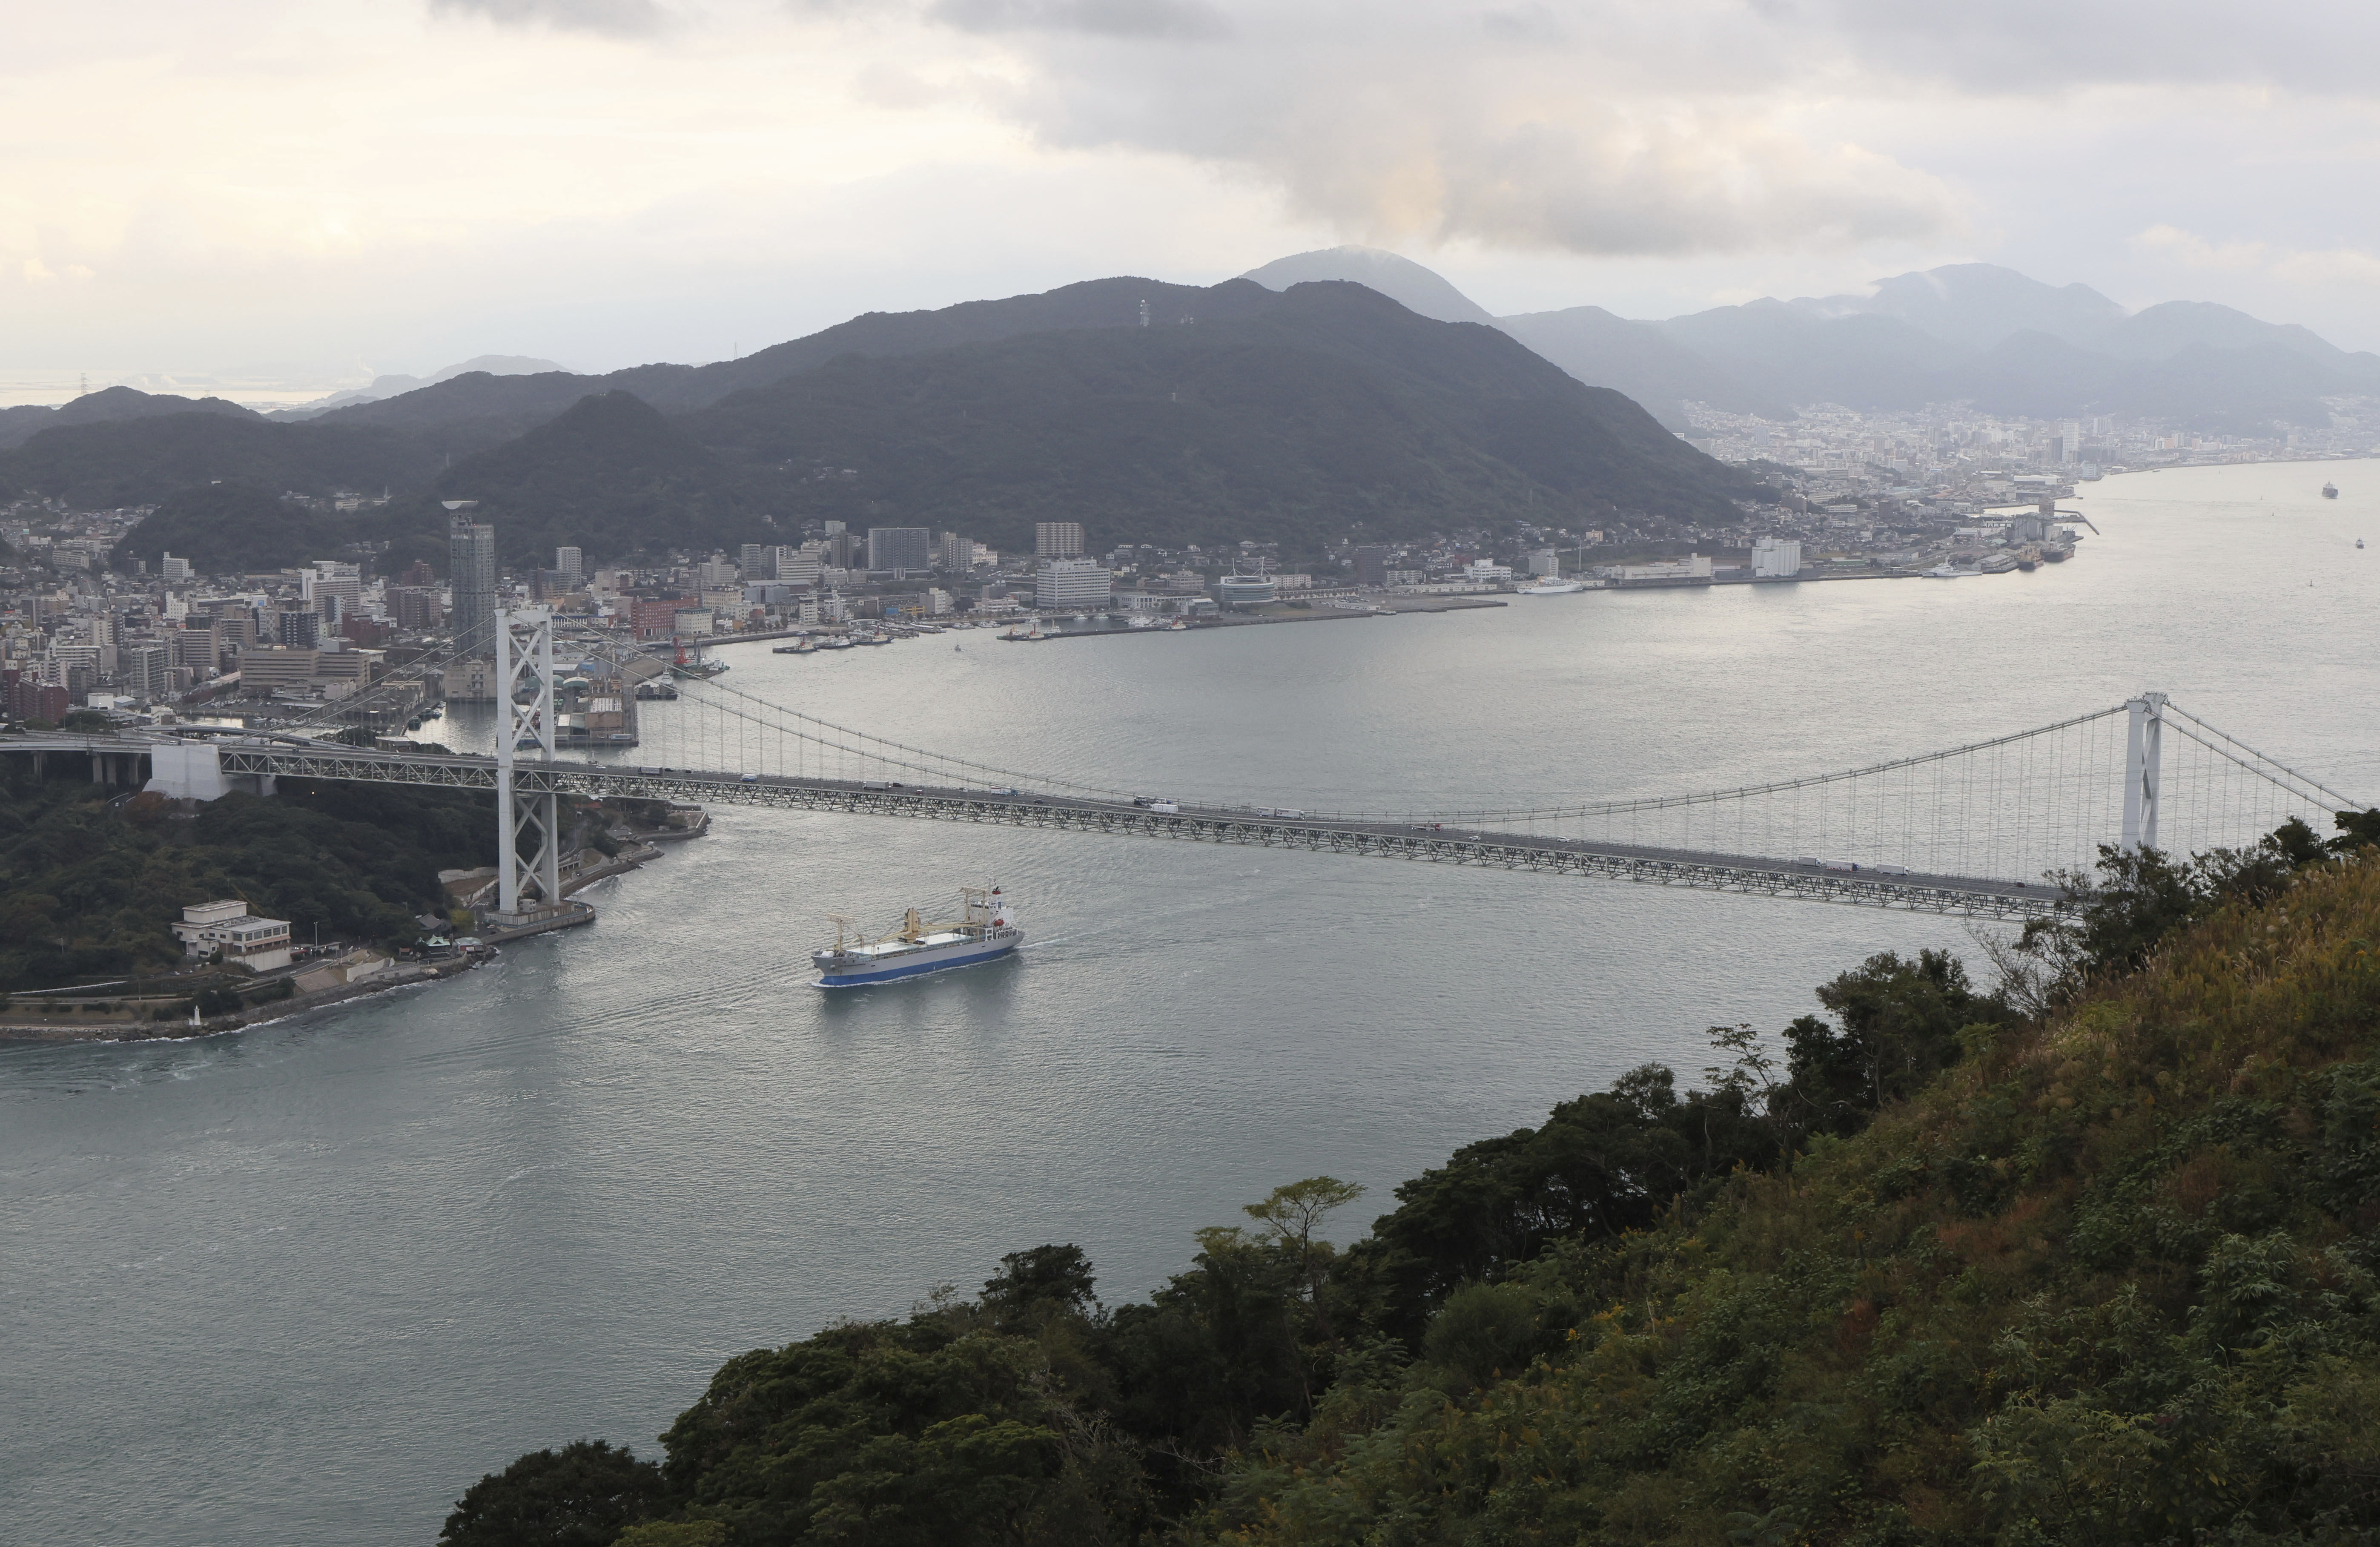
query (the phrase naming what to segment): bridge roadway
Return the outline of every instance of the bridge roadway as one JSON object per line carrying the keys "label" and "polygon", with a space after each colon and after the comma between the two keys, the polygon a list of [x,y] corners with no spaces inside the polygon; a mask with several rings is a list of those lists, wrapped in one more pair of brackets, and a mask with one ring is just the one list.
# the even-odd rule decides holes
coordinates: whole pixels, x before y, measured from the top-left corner
{"label": "bridge roadway", "polygon": [[[1255,809],[1192,808],[1162,813],[1135,804],[1064,795],[639,767],[589,761],[523,760],[514,765],[516,791],[740,804],[1276,847],[1609,878],[1644,883],[2010,920],[2051,916],[2063,905],[2047,885],[1965,877],[1840,871],[1781,860],[1348,818],[1271,815]],[[378,752],[323,744],[262,744],[244,739],[216,743],[224,774],[412,784],[493,790],[496,766],[493,758]]]}

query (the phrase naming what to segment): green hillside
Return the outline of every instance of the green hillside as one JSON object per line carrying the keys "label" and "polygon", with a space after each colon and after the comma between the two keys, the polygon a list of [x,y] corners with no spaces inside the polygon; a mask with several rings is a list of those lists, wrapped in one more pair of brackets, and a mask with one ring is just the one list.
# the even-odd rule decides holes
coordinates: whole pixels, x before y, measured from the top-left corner
{"label": "green hillside", "polygon": [[292,423],[196,411],[46,429],[0,457],[0,487],[94,507],[155,503],[221,481],[278,493],[392,489],[399,498],[354,522],[352,536],[395,543],[391,567],[434,554],[443,527],[436,498],[478,498],[514,563],[573,543],[593,559],[752,541],[792,541],[807,519],[958,530],[1004,549],[1024,547],[1038,520],[1080,520],[1097,543],[1278,541],[1305,554],[1342,535],[1397,538],[1515,521],[1592,526],[1612,517],[1726,518],[1730,498],[1757,494],[1743,476],[1691,449],[1620,393],[1585,385],[1493,327],[1427,320],[1358,285],[1316,282],[1276,294],[1245,280],[1200,290],[1120,278],[929,312],[865,317],[739,360],[704,368],[641,367],[606,378],[468,375],[400,397]]}
{"label": "green hillside", "polygon": [[382,428],[273,423],[252,417],[203,411],[49,428],[0,457],[0,496],[14,493],[62,498],[77,508],[92,509],[156,504],[177,492],[218,480],[248,481],[278,492],[328,493],[339,488],[370,491],[424,487],[443,466],[443,453],[436,445]]}
{"label": "green hillside", "polygon": [[2380,869],[2376,811],[2328,847],[2294,826],[2253,851],[2182,864],[2111,856],[2074,925],[2034,933],[2008,992],[1981,992],[1947,956],[1878,956],[1832,980],[1769,1056],[1746,1029],[1713,1029],[1718,1063],[1694,1091],[1657,1065],[1557,1108],[1544,1126],[1474,1144],[1398,1190],[1396,1207],[1343,1252],[1320,1232],[1360,1191],[1323,1176],[1291,1185],[1198,1236],[1193,1263],[1145,1303],[1100,1307],[1089,1262],[1067,1245],[1011,1255],[972,1300],[945,1296],[902,1321],[851,1323],[730,1360],[664,1436],[659,1465],[601,1443],[532,1454],[466,1492],[442,1542],[797,1543],[2372,1543],[2380,1529]]}
{"label": "green hillside", "polygon": [[1298,286],[1247,317],[1154,327],[1060,331],[896,358],[847,358],[685,418],[691,436],[779,480],[771,497],[792,516],[963,530],[1004,548],[1027,543],[1037,520],[1081,520],[1095,545],[1116,541],[1216,543],[1252,538],[1307,548],[1355,528],[1380,537],[1518,519],[1551,524],[1597,520],[1619,508],[1667,517],[1723,516],[1730,495],[1751,493],[1742,477],[1685,445],[1618,392],[1585,386],[1493,328],[1424,320],[1360,286]]}
{"label": "green hillside", "polygon": [[514,440],[460,460],[438,479],[432,496],[413,502],[407,512],[390,511],[383,520],[409,519],[424,532],[443,532],[444,514],[436,498],[473,498],[481,502],[475,518],[494,523],[504,558],[514,563],[551,563],[554,546],[571,543],[605,559],[645,548],[710,549],[761,539],[771,532],[749,489],[750,476],[692,439],[682,421],[673,420],[625,391],[583,398],[552,420]]}
{"label": "green hillside", "polygon": [[350,540],[346,524],[325,517],[307,506],[287,502],[271,490],[245,482],[228,481],[176,491],[115,545],[110,563],[127,568],[135,557],[148,563],[154,573],[164,553],[190,559],[199,573],[247,573],[273,570],[332,555],[340,544]]}
{"label": "green hillside", "polygon": [[297,938],[408,941],[419,935],[412,915],[443,905],[438,871],[492,864],[496,851],[484,798],[455,791],[286,780],[273,799],[235,793],[201,807],[193,820],[174,820],[163,797],[148,793],[113,803],[103,787],[68,779],[31,780],[27,758],[11,758],[0,811],[0,993],[169,969],[182,962],[182,948],[168,928],[187,904],[238,896],[264,916],[288,920]]}

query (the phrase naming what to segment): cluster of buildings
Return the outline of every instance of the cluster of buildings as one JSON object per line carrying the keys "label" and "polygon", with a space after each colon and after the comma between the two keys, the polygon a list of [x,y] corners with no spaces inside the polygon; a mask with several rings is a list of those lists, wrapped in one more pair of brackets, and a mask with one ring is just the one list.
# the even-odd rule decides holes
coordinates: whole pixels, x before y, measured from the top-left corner
{"label": "cluster of buildings", "polygon": [[1832,405],[1814,407],[1782,423],[1689,404],[1687,441],[1722,460],[1752,467],[1774,476],[1792,493],[1816,503],[1891,498],[1976,511],[2025,499],[2032,490],[2148,468],[2369,456],[2380,451],[2380,399],[2328,399],[2332,423],[2321,429],[2275,427],[2265,436],[2223,435],[2192,431],[2167,422],[2107,417],[2039,420],[1985,415],[1961,405],[1935,405],[1919,411],[1866,413]]}
{"label": "cluster of buildings", "polygon": [[[2362,399],[2336,403],[2332,428],[2240,440],[2113,419],[2008,420],[1951,405],[1896,415],[1820,407],[1782,424],[1689,405],[1694,445],[1758,474],[1770,492],[1699,523],[1610,510],[1591,529],[1503,522],[1401,543],[1347,540],[1296,556],[1271,543],[1121,545],[1093,553],[1079,522],[1038,522],[1031,553],[1003,554],[954,530],[814,522],[794,542],[591,566],[577,547],[558,548],[551,566],[507,573],[492,527],[465,501],[450,502],[447,572],[375,573],[371,552],[348,550],[268,573],[212,574],[169,552],[110,565],[145,510],[76,512],[29,500],[0,513],[0,706],[11,719],[55,721],[78,708],[154,714],[195,712],[265,719],[340,700],[402,676],[414,689],[372,695],[380,720],[424,713],[435,698],[492,698],[492,617],[498,604],[533,601],[647,644],[698,649],[706,640],[970,615],[1088,613],[1183,616],[1370,595],[1498,591],[1550,576],[1619,586],[1761,581],[1992,562],[1999,551],[2065,542],[2056,504],[2108,470],[2231,460],[2364,454],[2380,436],[2380,408]],[[565,740],[633,740],[635,685],[586,666],[565,690]]]}
{"label": "cluster of buildings", "polygon": [[107,556],[146,511],[63,512],[21,504],[0,519],[0,536],[10,551],[0,562],[0,704],[10,719],[56,721],[74,710],[147,711],[221,700],[299,700],[317,704],[354,695],[381,678],[406,635],[435,632],[443,620],[439,586],[424,566],[407,576],[368,579],[359,563],[333,557],[270,573],[210,576],[171,553],[111,570]]}

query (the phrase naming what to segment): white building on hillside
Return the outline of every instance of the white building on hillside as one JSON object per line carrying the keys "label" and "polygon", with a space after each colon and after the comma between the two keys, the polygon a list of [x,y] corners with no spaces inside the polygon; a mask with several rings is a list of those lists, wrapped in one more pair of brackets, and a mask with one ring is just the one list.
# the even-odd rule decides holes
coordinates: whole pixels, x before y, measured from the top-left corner
{"label": "white building on hillside", "polygon": [[205,958],[220,948],[225,963],[237,963],[261,971],[287,966],[291,960],[289,922],[249,915],[245,901],[225,900],[184,907],[185,920],[170,925],[174,932],[183,943],[188,958]]}

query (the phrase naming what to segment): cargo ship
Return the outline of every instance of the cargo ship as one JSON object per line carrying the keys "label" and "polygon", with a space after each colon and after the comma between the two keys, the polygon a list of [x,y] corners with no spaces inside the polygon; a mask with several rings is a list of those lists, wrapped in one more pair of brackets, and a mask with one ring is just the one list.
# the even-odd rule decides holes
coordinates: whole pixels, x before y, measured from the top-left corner
{"label": "cargo ship", "polygon": [[2339,497],[2339,492],[2335,483],[2326,481],[2321,491],[2322,497],[2328,499],[2336,499]]}
{"label": "cargo ship", "polygon": [[835,944],[814,951],[811,959],[821,974],[813,985],[823,989],[865,986],[929,972],[974,965],[1010,955],[1025,942],[1002,891],[997,888],[962,888],[961,918],[953,921],[928,922],[915,907],[907,910],[901,927],[873,941],[854,938],[850,920],[836,916],[837,934]]}

